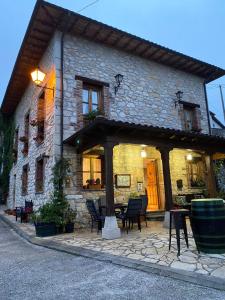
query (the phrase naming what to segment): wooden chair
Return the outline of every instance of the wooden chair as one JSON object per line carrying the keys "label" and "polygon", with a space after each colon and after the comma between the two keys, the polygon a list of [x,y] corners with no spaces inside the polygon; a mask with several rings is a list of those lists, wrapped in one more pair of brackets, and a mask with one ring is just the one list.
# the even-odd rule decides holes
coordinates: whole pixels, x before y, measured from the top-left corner
{"label": "wooden chair", "polygon": [[132,228],[135,221],[138,225],[138,228],[141,232],[141,225],[140,218],[142,207],[142,199],[140,198],[136,198],[134,199],[129,199],[128,204],[128,206],[126,212],[119,214],[117,217],[122,220],[124,228],[125,226],[128,234],[128,229],[130,229],[130,224],[132,224]]}
{"label": "wooden chair", "polygon": [[98,233],[101,230],[104,225],[104,223],[105,217],[100,215],[100,214],[96,208],[94,201],[90,199],[87,199],[86,202],[86,206],[89,213],[91,217],[91,232],[93,232],[93,229],[94,223],[97,223]]}
{"label": "wooden chair", "polygon": [[25,206],[23,207],[17,207],[15,208],[16,216],[15,214],[16,220],[16,222],[19,216],[22,224],[23,220],[24,222],[28,222],[29,215],[33,213],[33,202],[31,201],[25,201]]}

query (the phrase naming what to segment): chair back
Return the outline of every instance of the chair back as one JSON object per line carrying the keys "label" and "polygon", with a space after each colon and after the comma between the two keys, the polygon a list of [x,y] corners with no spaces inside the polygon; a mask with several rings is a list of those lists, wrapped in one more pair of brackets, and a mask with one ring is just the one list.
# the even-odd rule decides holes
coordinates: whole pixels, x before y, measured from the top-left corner
{"label": "chair back", "polygon": [[98,200],[98,204],[99,212],[101,216],[106,216],[106,197],[107,196],[103,195],[101,196],[100,196]]}
{"label": "chair back", "polygon": [[28,213],[32,213],[33,211],[33,202],[31,201],[26,201],[25,199],[25,212]]}
{"label": "chair back", "polygon": [[136,217],[140,216],[142,208],[142,199],[140,198],[131,198],[130,200],[129,198],[128,205],[126,213],[127,217],[132,218],[132,217]]}
{"label": "chair back", "polygon": [[91,199],[87,199],[86,202],[86,206],[89,213],[92,219],[92,220],[97,221],[98,221],[100,216],[96,208],[94,201]]}
{"label": "chair back", "polygon": [[141,200],[142,198],[142,203],[141,214],[145,214],[147,209],[148,204],[148,200],[147,195],[140,195]]}

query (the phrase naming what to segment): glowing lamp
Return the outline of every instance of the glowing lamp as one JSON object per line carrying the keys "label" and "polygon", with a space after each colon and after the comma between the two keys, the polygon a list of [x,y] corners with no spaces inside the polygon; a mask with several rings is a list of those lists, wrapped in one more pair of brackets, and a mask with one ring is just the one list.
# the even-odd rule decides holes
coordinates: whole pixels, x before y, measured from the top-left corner
{"label": "glowing lamp", "polygon": [[142,149],[140,153],[142,158],[146,158],[147,156],[146,150],[144,149]]}
{"label": "glowing lamp", "polygon": [[38,85],[42,83],[43,82],[46,75],[46,74],[41,71],[39,70],[41,69],[36,68],[31,74],[32,79],[35,84]]}
{"label": "glowing lamp", "polygon": [[193,157],[192,154],[187,154],[187,156],[186,157],[188,161],[192,161]]}

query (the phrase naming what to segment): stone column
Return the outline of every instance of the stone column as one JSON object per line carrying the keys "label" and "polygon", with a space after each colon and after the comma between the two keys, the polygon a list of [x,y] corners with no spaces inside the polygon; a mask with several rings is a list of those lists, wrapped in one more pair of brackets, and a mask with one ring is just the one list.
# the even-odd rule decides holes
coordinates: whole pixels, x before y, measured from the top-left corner
{"label": "stone column", "polygon": [[106,200],[106,215],[104,227],[102,230],[102,237],[106,239],[115,239],[120,237],[121,235],[120,230],[118,226],[114,210],[114,191],[113,170],[113,149],[115,145],[115,141],[107,140],[104,144],[105,164],[105,168]]}
{"label": "stone column", "polygon": [[173,208],[172,188],[171,183],[170,164],[169,154],[172,149],[173,148],[166,147],[159,147],[161,148],[157,148],[160,152],[161,156],[163,171],[164,184],[165,198],[165,207],[166,213],[165,211],[164,227],[168,228],[169,226],[169,210]]}
{"label": "stone column", "polygon": [[207,153],[209,154],[205,156],[205,159],[207,171],[207,184],[209,195],[212,198],[217,196],[216,181],[216,179],[214,169],[213,162],[212,153]]}

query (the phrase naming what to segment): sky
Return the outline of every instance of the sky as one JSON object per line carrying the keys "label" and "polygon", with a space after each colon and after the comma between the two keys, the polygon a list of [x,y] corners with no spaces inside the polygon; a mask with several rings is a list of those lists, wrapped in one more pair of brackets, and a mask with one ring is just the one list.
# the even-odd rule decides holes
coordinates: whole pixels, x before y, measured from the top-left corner
{"label": "sky", "polygon": [[[81,12],[84,15],[151,41],[225,69],[225,40],[224,36],[225,26],[225,0],[99,0],[92,5]],[[34,0],[0,0],[0,39],[1,43],[0,50],[0,104],[3,98],[23,38],[36,1]],[[224,121],[223,113],[218,85],[222,83],[223,87],[224,101],[225,99],[225,76],[208,85],[207,90],[210,110],[216,113],[217,117],[222,121]],[[49,2],[77,12],[95,0],[50,0]]]}

